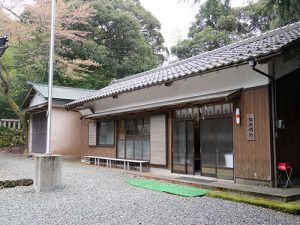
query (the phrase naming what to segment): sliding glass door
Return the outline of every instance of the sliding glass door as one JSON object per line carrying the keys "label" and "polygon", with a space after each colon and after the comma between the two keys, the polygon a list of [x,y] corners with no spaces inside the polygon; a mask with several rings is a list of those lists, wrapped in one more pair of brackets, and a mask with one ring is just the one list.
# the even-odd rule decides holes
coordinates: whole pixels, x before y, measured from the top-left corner
{"label": "sliding glass door", "polygon": [[202,175],[212,176],[225,179],[233,179],[233,124],[231,116],[230,118],[217,118],[204,120],[200,122],[200,126],[201,130],[200,134],[201,152],[201,169]]}
{"label": "sliding glass door", "polygon": [[118,150],[117,154],[118,158],[124,158],[142,160],[150,160],[150,122],[149,118],[140,118],[142,119],[137,119],[119,120],[118,127]]}
{"label": "sliding glass door", "polygon": [[172,172],[182,173],[187,174],[193,174],[194,172],[194,121],[175,121],[173,124],[173,141],[172,164]]}

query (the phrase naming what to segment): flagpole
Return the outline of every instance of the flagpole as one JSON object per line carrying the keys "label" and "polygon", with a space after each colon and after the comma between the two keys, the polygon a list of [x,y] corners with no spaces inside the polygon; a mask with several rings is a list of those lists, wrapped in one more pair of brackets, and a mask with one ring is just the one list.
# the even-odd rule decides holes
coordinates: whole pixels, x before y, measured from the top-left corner
{"label": "flagpole", "polygon": [[52,109],[52,98],[53,78],[53,67],[55,54],[54,56],[55,35],[55,16],[56,0],[52,0],[51,3],[51,29],[50,48],[49,68],[48,83],[48,103],[47,122],[47,130],[46,149],[46,154],[51,154],[50,148],[51,146],[51,129]]}

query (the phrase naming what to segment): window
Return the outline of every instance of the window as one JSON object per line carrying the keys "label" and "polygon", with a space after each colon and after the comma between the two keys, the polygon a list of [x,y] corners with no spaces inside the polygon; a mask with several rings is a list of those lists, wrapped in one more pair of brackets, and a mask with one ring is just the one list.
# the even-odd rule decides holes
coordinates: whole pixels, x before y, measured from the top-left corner
{"label": "window", "polygon": [[200,117],[204,119],[207,116],[223,115],[232,114],[233,110],[233,104],[230,102],[221,104],[211,104],[197,107],[191,108],[178,109],[173,112],[175,112],[174,115],[176,119],[187,119],[189,118],[198,120],[199,118]]}
{"label": "window", "polygon": [[103,121],[97,123],[97,144],[100,145],[114,145],[114,121]]}
{"label": "window", "polygon": [[136,119],[120,120],[118,128],[118,158],[124,158],[142,160],[150,160],[150,118],[142,118],[140,119]]}

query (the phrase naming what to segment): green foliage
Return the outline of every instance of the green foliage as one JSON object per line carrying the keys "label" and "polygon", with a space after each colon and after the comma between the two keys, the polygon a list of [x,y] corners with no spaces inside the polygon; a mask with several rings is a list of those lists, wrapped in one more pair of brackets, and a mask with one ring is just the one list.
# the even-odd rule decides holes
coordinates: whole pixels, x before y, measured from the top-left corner
{"label": "green foliage", "polygon": [[0,148],[5,147],[18,146],[23,145],[25,144],[23,139],[23,134],[21,130],[14,129],[10,128],[5,128],[7,127],[0,126]]}
{"label": "green foliage", "polygon": [[[154,68],[161,64],[164,60],[167,50],[163,45],[164,40],[160,32],[161,26],[158,20],[148,11],[143,8],[138,0],[97,0],[87,1],[75,0],[70,2],[67,9],[61,10],[58,5],[58,16],[60,11],[70,11],[68,8],[75,8],[79,6],[86,5],[89,9],[91,13],[79,23],[67,24],[63,23],[59,26],[62,30],[58,30],[56,53],[60,60],[57,60],[54,77],[54,84],[59,85],[98,89],[110,83],[111,79],[120,78]],[[34,38],[20,43],[21,48],[15,56],[18,62],[22,61],[23,65],[19,70],[19,74],[22,74],[30,80],[36,82],[47,82],[47,77],[48,69],[47,64],[49,48],[48,44],[49,40],[48,33],[45,32],[46,26],[44,20],[42,23],[36,16],[38,7],[34,7],[22,13],[22,18],[35,26],[35,30],[31,28],[31,32]],[[81,60],[96,62],[99,66],[88,66],[83,70],[73,69],[74,63],[68,63],[71,60]],[[78,39],[73,39],[65,34],[66,30],[75,30],[84,34]]]}
{"label": "green foliage", "polygon": [[[300,15],[300,1],[296,0],[288,0],[284,1],[278,0],[259,0],[256,2],[249,1],[247,6],[235,8],[231,8],[229,0],[208,0],[201,5],[198,13],[195,18],[195,21],[190,28],[189,38],[178,43],[171,48],[171,52],[181,59],[193,56],[203,52],[218,48],[237,41],[290,23],[299,21]],[[194,3],[199,3],[201,0],[195,0]]]}
{"label": "green foliage", "polygon": [[[164,40],[160,32],[161,26],[159,22],[150,12],[143,8],[138,0],[92,0],[88,1],[78,0],[67,0],[58,2],[56,15],[57,19],[55,51],[56,57],[54,75],[54,84],[59,85],[95,89],[99,89],[109,84],[112,79],[120,78],[154,68],[163,63],[167,50],[163,45]],[[29,89],[26,81],[41,83],[47,83],[48,71],[50,24],[50,1],[42,0],[31,6],[27,6],[18,19],[12,19],[0,11],[0,36],[9,36],[9,47],[1,59],[1,63],[8,69],[9,75],[5,79],[9,86],[9,92],[5,95],[1,90],[0,95],[0,118],[11,118],[16,117],[16,113],[7,102],[6,98],[9,93],[17,105],[21,105]],[[0,86],[4,83],[0,81]]]}
{"label": "green foliage", "polygon": [[181,42],[171,48],[171,52],[176,55],[180,59],[182,59],[196,55],[203,52],[212,50],[217,48],[222,47],[235,41],[246,35],[247,31],[246,29],[243,29],[244,23],[236,16],[234,11],[230,7],[229,0],[224,1],[218,0],[208,0],[200,6],[199,12],[196,16],[196,20],[190,28],[189,35],[189,39]]}
{"label": "green foliage", "polygon": [[15,118],[15,114],[14,113],[7,104],[6,102],[0,94],[0,118],[4,118],[8,119]]}
{"label": "green foliage", "polygon": [[187,58],[201,53],[203,52],[212,50],[216,48],[222,47],[230,43],[230,39],[225,31],[222,31],[216,30],[209,26],[206,26],[201,32],[195,33],[192,39],[186,40],[183,41],[179,43],[174,47],[172,49],[172,53],[176,55],[181,59]]}
{"label": "green foliage", "polygon": [[[6,49],[5,53],[1,58],[1,63],[7,67],[10,71],[9,77],[4,75],[6,74],[2,72],[3,76],[5,76],[7,82],[9,86],[9,94],[11,95],[18,105],[21,105],[26,95],[26,92],[28,92],[29,88],[26,84],[26,80],[29,79],[30,81],[30,76],[29,78],[22,73],[19,72],[21,72],[20,68],[14,66],[17,65],[16,60],[15,62],[17,53],[16,48],[12,47]],[[7,103],[5,99],[4,93],[0,93],[0,119],[18,118],[17,117],[15,113]],[[14,43],[13,39],[11,42]],[[1,86],[1,82],[0,80],[0,84]]]}
{"label": "green foliage", "polygon": [[[96,12],[94,16],[90,19],[91,29],[90,37],[97,45],[102,47],[103,50],[102,59],[98,62],[102,65],[98,72],[105,74],[111,78],[121,78],[133,74],[154,68],[163,62],[164,58],[163,53],[167,52],[163,45],[164,40],[160,32],[160,23],[153,15],[142,7],[138,0],[116,0],[112,1],[104,0],[92,0],[92,5]],[[99,58],[99,52],[95,52],[95,56]]]}
{"label": "green foliage", "polygon": [[300,15],[300,1],[298,0],[267,0],[266,8],[267,8],[269,12],[271,11],[275,11],[278,15],[274,19],[277,26],[281,26],[294,22],[299,21]]}

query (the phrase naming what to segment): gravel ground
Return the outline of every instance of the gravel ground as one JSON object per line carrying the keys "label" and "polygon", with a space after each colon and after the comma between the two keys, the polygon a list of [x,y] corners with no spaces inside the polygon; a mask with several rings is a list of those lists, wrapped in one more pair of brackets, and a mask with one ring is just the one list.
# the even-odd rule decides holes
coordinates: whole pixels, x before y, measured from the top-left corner
{"label": "gravel ground", "polygon": [[[126,182],[131,176],[109,170],[104,167],[98,167],[72,162],[63,162],[63,188],[55,191],[44,193],[35,193],[32,186],[28,187],[19,187],[0,190],[0,223],[5,225],[14,224],[77,224],[160,224],[219,224],[223,225],[230,224],[270,224],[274,225],[281,224],[285,225],[294,224],[300,224],[300,216],[295,216],[257,207],[241,203],[237,203],[208,197],[188,198],[147,190],[129,186]],[[33,178],[33,158],[0,153],[0,179]]]}

